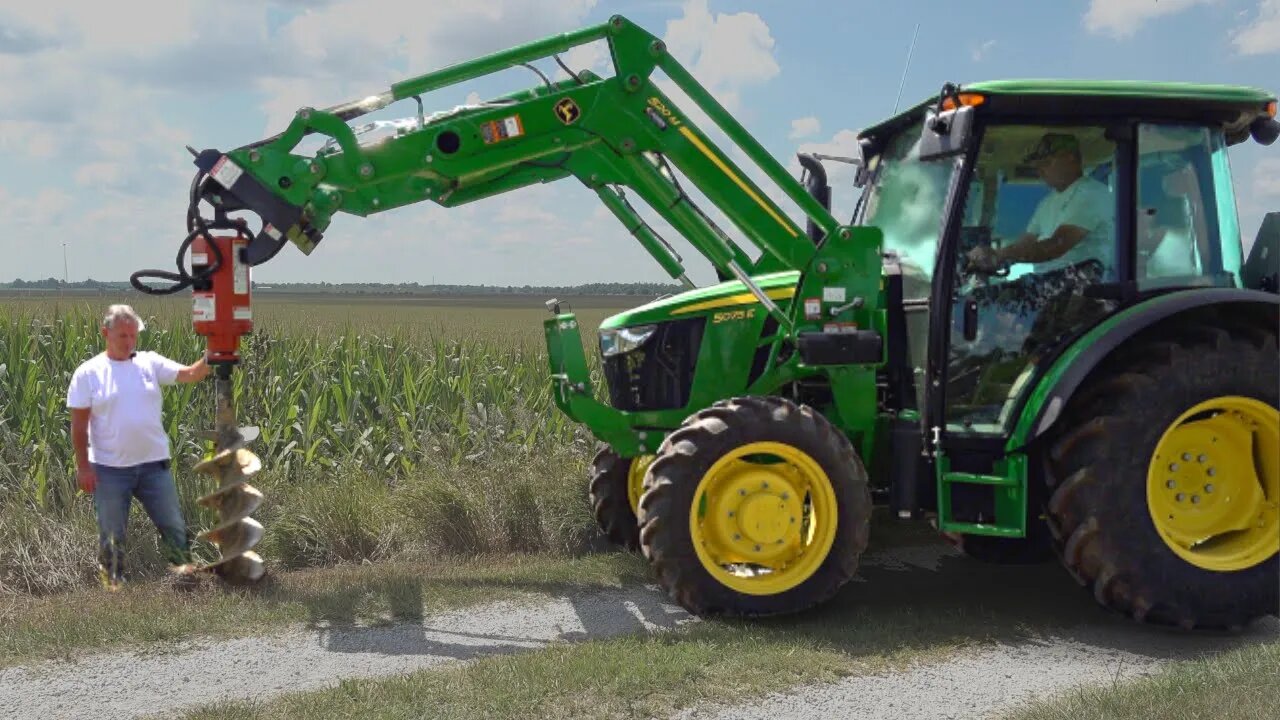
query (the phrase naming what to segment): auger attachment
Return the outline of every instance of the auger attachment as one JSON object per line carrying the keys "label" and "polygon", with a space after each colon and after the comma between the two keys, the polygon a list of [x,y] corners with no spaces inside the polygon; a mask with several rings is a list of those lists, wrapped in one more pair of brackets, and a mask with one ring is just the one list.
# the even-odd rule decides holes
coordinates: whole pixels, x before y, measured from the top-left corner
{"label": "auger attachment", "polygon": [[263,494],[246,481],[261,469],[260,458],[244,447],[251,440],[236,426],[230,375],[232,367],[229,363],[216,366],[215,383],[216,392],[215,455],[195,465],[194,471],[211,475],[218,481],[217,490],[199,499],[199,504],[218,511],[219,523],[198,536],[218,546],[221,559],[198,569],[216,573],[225,581],[238,584],[256,582],[266,573],[262,558],[250,549],[260,541],[264,527],[250,516],[262,502]]}

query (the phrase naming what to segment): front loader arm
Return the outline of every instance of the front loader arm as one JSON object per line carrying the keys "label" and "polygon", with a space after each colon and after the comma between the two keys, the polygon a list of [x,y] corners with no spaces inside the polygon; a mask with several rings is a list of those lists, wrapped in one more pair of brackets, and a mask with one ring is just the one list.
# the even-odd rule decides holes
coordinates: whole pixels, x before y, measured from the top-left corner
{"label": "front loader arm", "polygon": [[[812,241],[655,83],[651,76],[659,68],[827,234],[839,224],[666,50],[663,42],[619,16],[605,23],[521,46],[394,84],[384,93],[324,110],[303,108],[282,134],[227,152],[207,150],[197,155],[196,164],[210,179],[202,182],[202,195],[228,208],[254,211],[264,222],[248,253],[249,264],[264,262],[290,240],[309,255],[337,212],[366,216],[429,200],[447,208],[572,175],[595,193],[673,278],[686,279],[679,256],[641,220],[625,199],[624,188],[643,200],[726,277],[783,269],[804,269],[816,250]],[[585,70],[565,80],[429,116],[422,116],[420,94],[555,54],[602,38],[608,42],[616,75],[602,78]],[[411,97],[419,100],[419,117],[404,122],[393,137],[365,143],[347,121]],[[762,253],[757,263],[692,203],[670,170],[679,169]],[[299,142],[312,133],[330,138],[315,155],[294,154]]]}

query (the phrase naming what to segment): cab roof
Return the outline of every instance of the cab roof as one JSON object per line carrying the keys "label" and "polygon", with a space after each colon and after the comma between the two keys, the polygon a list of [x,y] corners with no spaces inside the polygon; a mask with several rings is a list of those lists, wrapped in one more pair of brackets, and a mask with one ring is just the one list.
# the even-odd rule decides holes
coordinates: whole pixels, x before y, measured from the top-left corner
{"label": "cab roof", "polygon": [[[1257,117],[1275,113],[1276,94],[1255,87],[1236,85],[1117,80],[1053,79],[1013,79],[984,81],[958,86],[958,93],[975,93],[983,96],[984,112],[1059,118],[1145,116],[1184,120],[1218,122],[1237,132]],[[875,140],[915,122],[926,110],[937,103],[937,95],[932,95],[913,106],[861,132],[858,137]]]}

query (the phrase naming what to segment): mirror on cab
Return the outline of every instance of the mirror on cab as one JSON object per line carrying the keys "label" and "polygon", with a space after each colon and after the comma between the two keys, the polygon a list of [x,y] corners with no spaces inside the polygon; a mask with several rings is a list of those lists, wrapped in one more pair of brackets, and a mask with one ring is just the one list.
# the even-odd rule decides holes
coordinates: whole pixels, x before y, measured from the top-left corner
{"label": "mirror on cab", "polygon": [[983,96],[971,93],[960,93],[954,85],[948,83],[943,87],[936,105],[927,109],[921,133],[919,159],[925,161],[949,157],[963,153],[968,147],[974,135],[973,119],[976,106],[982,104]]}

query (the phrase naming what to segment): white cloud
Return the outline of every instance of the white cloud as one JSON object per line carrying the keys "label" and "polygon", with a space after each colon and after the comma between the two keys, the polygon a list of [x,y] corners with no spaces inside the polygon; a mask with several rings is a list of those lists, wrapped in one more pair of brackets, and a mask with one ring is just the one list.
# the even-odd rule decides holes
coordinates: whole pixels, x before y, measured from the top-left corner
{"label": "white cloud", "polygon": [[54,156],[60,144],[59,133],[56,128],[45,123],[19,120],[0,120],[0,153],[14,158],[24,156],[39,160],[45,160]]}
{"label": "white cloud", "polygon": [[768,26],[759,15],[747,12],[711,15],[707,7],[707,0],[690,0],[685,7],[685,13],[681,18],[668,22],[664,39],[671,54],[716,95],[717,89],[736,99],[736,92],[745,86],[764,83],[779,74],[780,69],[773,54],[774,42]]}
{"label": "white cloud", "polygon": [[988,40],[972,50],[972,58],[974,62],[980,62],[987,56],[996,43],[996,40]]}
{"label": "white cloud", "polygon": [[1254,168],[1250,187],[1252,195],[1258,200],[1271,199],[1280,199],[1280,159],[1274,158],[1267,158],[1258,161]]}
{"label": "white cloud", "polygon": [[1280,0],[1260,0],[1255,20],[1231,32],[1232,41],[1238,53],[1245,55],[1253,55],[1273,53],[1280,51]]}
{"label": "white cloud", "polygon": [[545,227],[555,224],[560,220],[560,216],[548,210],[543,203],[536,202],[536,199],[525,196],[520,201],[504,201],[496,216],[497,222],[516,224],[538,225]]}
{"label": "white cloud", "polygon": [[267,116],[266,133],[282,131],[300,106],[322,107],[380,92],[395,82],[581,26],[596,0],[501,0],[483,3],[454,0],[407,4],[395,0],[339,0],[294,17],[280,29],[276,42],[281,57],[297,57],[303,61],[263,75],[257,86],[268,99],[263,103]]}
{"label": "white cloud", "polygon": [[807,137],[815,134],[820,131],[820,123],[819,119],[813,116],[809,116],[792,120],[791,124],[792,130],[789,136],[792,139]]}
{"label": "white cloud", "polygon": [[1120,39],[1133,35],[1143,23],[1158,17],[1172,15],[1186,10],[1196,5],[1215,3],[1219,0],[1091,0],[1090,6],[1083,19],[1084,25],[1090,32],[1109,35],[1115,38]]}

